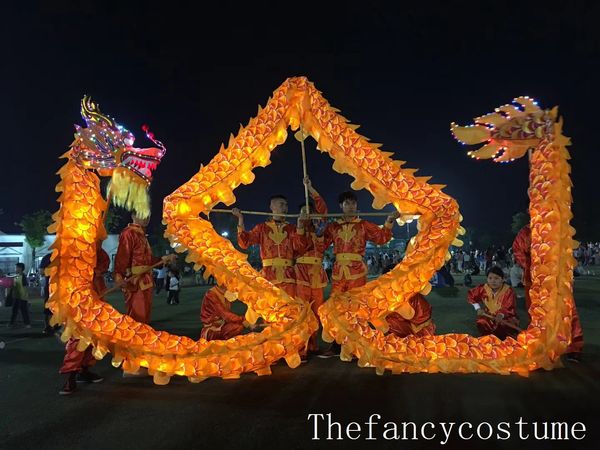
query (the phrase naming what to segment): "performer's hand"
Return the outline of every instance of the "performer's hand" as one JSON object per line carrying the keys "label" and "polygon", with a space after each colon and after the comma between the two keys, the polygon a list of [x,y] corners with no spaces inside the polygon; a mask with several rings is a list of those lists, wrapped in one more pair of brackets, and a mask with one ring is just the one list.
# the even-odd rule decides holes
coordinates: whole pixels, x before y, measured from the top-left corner
{"label": "performer's hand", "polygon": [[308,188],[308,190],[312,193],[316,192],[312,185],[312,183],[309,177],[307,175],[303,180],[304,185]]}
{"label": "performer's hand", "polygon": [[485,308],[481,307],[478,309],[477,309],[476,313],[478,317],[481,316],[485,315],[486,313],[486,312]]}
{"label": "performer's hand", "polygon": [[170,264],[175,262],[177,258],[177,255],[173,254],[168,254],[170,255],[165,255],[161,257],[163,264]]}
{"label": "performer's hand", "polygon": [[131,282],[130,284],[131,278],[131,276],[127,277],[128,278],[123,278],[119,276],[120,277],[116,277],[115,282],[115,286],[119,288],[124,292],[125,292],[132,287]]}
{"label": "performer's hand", "polygon": [[302,208],[297,220],[297,227],[299,230],[303,230],[305,221],[308,220],[308,216],[304,208]]}
{"label": "performer's hand", "polygon": [[243,216],[240,209],[238,208],[233,208],[231,211],[233,216],[235,216],[239,220],[243,218]]}
{"label": "performer's hand", "polygon": [[257,325],[257,323],[253,324],[251,324],[247,321],[245,319],[242,323],[243,327],[248,329],[252,331],[253,331],[256,329]]}
{"label": "performer's hand", "polygon": [[496,313],[495,319],[494,319],[496,323],[500,323],[504,318],[504,314],[500,313],[498,313],[497,315]]}
{"label": "performer's hand", "polygon": [[391,225],[393,225],[394,221],[400,217],[400,213],[399,211],[395,211],[387,217],[386,222],[387,223]]}

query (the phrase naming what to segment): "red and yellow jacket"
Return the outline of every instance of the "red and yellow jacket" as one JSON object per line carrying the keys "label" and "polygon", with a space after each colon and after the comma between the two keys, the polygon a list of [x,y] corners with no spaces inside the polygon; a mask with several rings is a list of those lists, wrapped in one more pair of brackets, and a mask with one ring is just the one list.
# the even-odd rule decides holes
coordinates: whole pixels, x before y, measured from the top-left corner
{"label": "red and yellow jacket", "polygon": [[333,243],[336,260],[334,266],[332,276],[333,280],[339,280],[341,279],[352,280],[366,276],[367,272],[367,267],[363,260],[367,241],[371,241],[375,244],[380,245],[387,243],[392,237],[391,227],[385,226],[381,227],[371,222],[356,217],[355,219],[348,221],[341,219],[326,226],[324,234],[324,245],[325,249]]}
{"label": "red and yellow jacket", "polygon": [[244,231],[238,228],[238,243],[242,249],[246,249],[252,245],[260,245],[260,255],[263,266],[261,273],[265,278],[274,284],[287,283],[295,283],[294,256],[305,251],[307,242],[304,232],[299,233],[295,225],[282,221],[276,221],[271,219],[263,223],[256,225],[251,231]]}

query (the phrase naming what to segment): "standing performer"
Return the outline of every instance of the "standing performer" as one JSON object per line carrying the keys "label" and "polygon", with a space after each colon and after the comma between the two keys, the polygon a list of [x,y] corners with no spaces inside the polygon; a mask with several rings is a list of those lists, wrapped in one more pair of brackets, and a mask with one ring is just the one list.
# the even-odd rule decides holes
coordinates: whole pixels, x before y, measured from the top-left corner
{"label": "standing performer", "polygon": [[58,329],[58,325],[52,326],[50,324],[50,319],[52,315],[51,311],[45,306],[49,298],[49,277],[45,273],[45,269],[50,265],[52,253],[48,253],[41,259],[39,267],[40,273],[43,277],[44,281],[43,289],[44,309],[44,315],[45,327],[42,333],[45,336],[50,336],[54,334]]}
{"label": "standing performer", "polygon": [[[516,260],[523,270],[523,282],[525,290],[525,296],[527,309],[529,310],[531,302],[529,292],[531,285],[531,229],[529,225],[525,225],[518,233],[513,243],[513,253]],[[571,330],[571,342],[566,352],[566,360],[573,362],[580,362],[584,343],[583,332],[577,310],[573,299]]]}
{"label": "standing performer", "polygon": [[245,321],[243,317],[231,311],[231,302],[225,297],[226,291],[222,286],[216,286],[207,291],[202,302],[201,313],[202,328],[200,337],[207,340],[226,340],[241,334],[245,328],[249,328],[253,329],[248,322]]}
{"label": "standing performer", "polygon": [[531,275],[530,271],[531,261],[531,255],[530,251],[531,247],[531,230],[529,225],[526,225],[520,230],[516,236],[512,246],[514,258],[518,264],[523,270],[523,283],[525,290],[525,300],[527,311],[530,307],[530,303],[529,291],[531,284]]}
{"label": "standing performer", "polygon": [[255,226],[251,231],[245,231],[243,215],[237,207],[232,210],[232,214],[238,218],[238,243],[242,249],[246,249],[252,245],[259,245],[261,258],[263,267],[261,273],[264,277],[291,296],[296,296],[295,274],[293,260],[295,253],[302,253],[308,244],[304,233],[304,224],[307,216],[302,213],[298,219],[297,226],[287,223],[283,216],[289,211],[286,197],[282,195],[273,195],[270,201],[270,208],[273,214],[272,218]]}
{"label": "standing performer", "polygon": [[[304,224],[305,234],[308,245],[306,249],[297,256],[295,268],[296,284],[296,295],[306,302],[311,303],[311,307],[318,320],[319,317],[317,311],[324,301],[324,294],[323,289],[328,283],[328,278],[323,266],[323,255],[325,250],[324,241],[324,237],[317,235],[315,223],[311,220],[306,220]],[[324,200],[313,187],[310,180],[307,176],[304,180],[304,182],[314,203],[309,203],[310,213],[315,212],[319,214],[327,214],[327,206]],[[310,337],[307,350],[311,352],[318,352],[317,330]],[[307,357],[306,349],[301,355],[302,360],[305,361]],[[308,213],[303,204],[302,209],[304,213]]]}
{"label": "standing performer", "polygon": [[363,260],[367,241],[380,245],[387,243],[392,237],[392,230],[394,222],[401,214],[396,211],[388,216],[383,227],[362,219],[358,218],[356,195],[350,190],[339,195],[339,203],[344,216],[340,219],[327,225],[324,232],[324,243],[325,249],[333,243],[335,259],[332,276],[333,283],[332,288],[332,294],[347,291],[353,288],[366,285],[367,267]]}
{"label": "standing performer", "polygon": [[[59,391],[59,395],[69,395],[76,391],[77,383],[97,383],[102,382],[104,378],[88,370],[97,362],[92,353],[92,346],[89,346],[83,351],[76,350],[80,339],[70,338],[67,342],[65,349],[65,355],[59,373],[67,375],[63,388]],[[96,246],[96,264],[94,271],[93,287],[97,294],[101,295],[106,289],[104,274],[109,270],[110,260],[108,255],[102,248],[102,241],[98,240]]]}
{"label": "standing performer", "polygon": [[[476,325],[481,335],[486,335],[493,334],[499,338],[504,339],[508,336],[514,337],[517,333],[515,329],[508,326],[500,322],[513,323],[516,327],[519,322],[516,312],[516,300],[514,290],[504,282],[504,274],[501,268],[497,266],[493,266],[487,270],[487,282],[476,287],[468,291],[468,303],[472,304],[477,313]],[[494,318],[486,317],[486,315],[495,317]]]}
{"label": "standing performer", "polygon": [[114,264],[115,281],[123,286],[127,314],[137,321],[144,323],[150,323],[151,317],[153,286],[154,286],[152,274],[150,268],[162,260],[165,264],[172,259],[173,255],[164,256],[160,258],[153,256],[151,249],[145,234],[145,228],[149,222],[149,217],[143,218],[134,213],[132,217],[133,222],[128,225],[120,234],[118,248]]}
{"label": "standing performer", "polygon": [[[332,294],[344,292],[365,285],[367,278],[367,266],[363,260],[365,253],[367,240],[379,245],[387,243],[392,237],[392,230],[395,219],[399,217],[400,213],[396,211],[388,216],[383,227],[359,218],[357,210],[357,196],[351,191],[346,191],[339,195],[339,204],[344,216],[335,222],[328,223],[324,232],[324,249],[327,249],[333,242],[333,248],[335,259],[332,275]],[[328,350],[317,356],[321,358],[328,358],[339,355],[340,345],[334,342]]]}

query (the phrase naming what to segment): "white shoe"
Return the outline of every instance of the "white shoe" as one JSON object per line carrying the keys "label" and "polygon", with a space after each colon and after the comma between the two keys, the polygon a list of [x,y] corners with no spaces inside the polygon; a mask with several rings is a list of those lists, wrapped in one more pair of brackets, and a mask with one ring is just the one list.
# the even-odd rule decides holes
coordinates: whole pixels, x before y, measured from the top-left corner
{"label": "white shoe", "polygon": [[131,378],[148,376],[148,372],[146,368],[141,367],[135,372],[128,372],[124,371],[123,374],[123,378]]}

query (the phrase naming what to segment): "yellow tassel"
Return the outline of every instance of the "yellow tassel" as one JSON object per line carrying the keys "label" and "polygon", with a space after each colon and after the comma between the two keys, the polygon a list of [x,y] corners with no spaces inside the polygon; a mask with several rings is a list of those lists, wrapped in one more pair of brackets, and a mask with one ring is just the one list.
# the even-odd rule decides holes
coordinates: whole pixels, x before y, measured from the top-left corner
{"label": "yellow tassel", "polygon": [[119,167],[114,170],[108,189],[109,195],[115,205],[137,213],[138,216],[145,218],[150,215],[150,201],[146,183],[140,178],[125,168]]}

